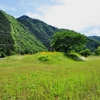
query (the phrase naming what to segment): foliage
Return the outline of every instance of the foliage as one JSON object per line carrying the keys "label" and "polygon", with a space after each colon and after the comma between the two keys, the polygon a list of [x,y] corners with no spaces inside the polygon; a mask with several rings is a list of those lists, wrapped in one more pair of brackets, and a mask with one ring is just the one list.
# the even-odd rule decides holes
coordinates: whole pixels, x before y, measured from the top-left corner
{"label": "foliage", "polygon": [[86,57],[91,55],[92,54],[90,50],[88,49],[87,49],[80,51],[80,53],[81,55]]}
{"label": "foliage", "polygon": [[6,18],[5,13],[4,14],[1,10],[0,13],[0,51],[2,56],[9,55],[12,53],[9,51],[14,50],[14,41],[12,38],[11,32],[10,34],[11,29],[9,24],[10,24],[9,20]]}
{"label": "foliage", "polygon": [[0,52],[0,58],[6,57],[6,55],[2,52]]}
{"label": "foliage", "polygon": [[[56,52],[43,52],[32,55],[28,55],[20,56],[16,55],[4,58],[5,59],[0,59],[0,100],[99,100],[100,98],[100,57],[94,56],[90,56],[87,58],[88,60],[80,62],[74,61],[65,57],[62,53]],[[53,58],[49,60],[51,60],[55,62],[50,64],[39,61],[38,57],[43,55],[47,55],[49,58]]]}
{"label": "foliage", "polygon": [[[17,19],[16,19],[12,16],[11,16],[0,10],[0,52],[3,52],[3,54],[9,56],[7,55],[12,55],[17,53],[22,54],[32,54],[36,53],[40,51],[43,51],[52,50],[51,46],[52,35],[56,32],[58,32],[56,33],[62,32],[61,34],[62,38],[65,30],[66,32],[64,33],[70,34],[64,38],[67,41],[63,41],[61,39],[55,45],[56,48],[54,48],[55,50],[60,51],[68,52],[73,51],[80,52],[85,42],[84,43],[85,37],[83,41],[82,40],[83,44],[82,45],[79,41],[84,38],[78,38],[78,37],[80,34],[74,31],[58,29],[58,28],[51,26],[37,19],[33,19],[26,16],[25,15]],[[92,51],[92,52],[100,46],[100,41],[99,43],[100,37],[92,36],[94,37],[88,37],[88,41],[84,49],[88,49]],[[61,41],[64,42],[64,44],[62,45],[60,45],[59,44]],[[84,37],[82,34],[80,37]],[[53,47],[54,45],[54,43],[52,43]],[[57,39],[53,40],[56,41],[56,40]],[[66,42],[68,43],[66,44],[65,42]],[[57,45],[59,45],[58,48]],[[76,44],[78,45],[73,45]],[[60,35],[58,36],[60,37]],[[73,34],[74,33],[76,34]],[[73,42],[70,42],[71,41]]]}
{"label": "foliage", "polygon": [[49,57],[47,55],[43,55],[38,58],[38,59],[43,62],[45,62],[49,61]]}
{"label": "foliage", "polygon": [[52,35],[53,34],[60,29],[57,28],[49,25],[48,25],[45,23],[37,19],[33,19],[29,17],[24,15],[24,16],[21,17],[17,19],[17,20],[27,27],[32,34],[39,40],[50,50],[51,46],[50,48],[51,37]]}
{"label": "foliage", "polygon": [[53,35],[52,44],[52,48],[53,46],[54,50],[63,52],[68,53],[72,51],[78,52],[79,51],[83,48],[87,40],[87,37],[81,34],[71,30],[62,30],[58,32],[57,32]]}
{"label": "foliage", "polygon": [[98,41],[99,43],[100,41],[100,36],[89,36],[90,39],[93,39]]}
{"label": "foliage", "polygon": [[42,52],[38,54],[38,56],[37,60],[38,60],[44,63],[50,64],[54,64],[59,62],[59,63],[63,61],[61,60],[65,60],[66,57],[62,54],[64,53],[54,52]]}
{"label": "foliage", "polygon": [[89,37],[88,40],[88,42],[86,44],[86,48],[88,49],[92,52],[96,51],[94,50],[96,49],[100,46],[100,42],[96,40]]}
{"label": "foliage", "polygon": [[77,53],[70,53],[65,55],[73,60],[77,61],[81,61],[85,60],[82,56]]}
{"label": "foliage", "polygon": [[0,51],[1,51],[6,55],[10,55],[18,53],[21,54],[33,54],[40,51],[47,51],[47,49],[40,41],[36,39],[34,35],[29,31],[27,27],[26,27],[15,19],[15,18],[9,15],[2,11],[0,11]]}
{"label": "foliage", "polygon": [[95,51],[95,55],[100,55],[100,45]]}

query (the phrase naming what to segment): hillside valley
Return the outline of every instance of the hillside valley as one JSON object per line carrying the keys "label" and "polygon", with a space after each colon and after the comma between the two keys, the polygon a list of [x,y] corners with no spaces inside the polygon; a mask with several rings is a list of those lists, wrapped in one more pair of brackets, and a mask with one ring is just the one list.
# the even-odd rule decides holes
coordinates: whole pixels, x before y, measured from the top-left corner
{"label": "hillside valley", "polygon": [[47,24],[44,22],[37,19],[33,19],[25,15],[22,16],[18,18],[17,19],[17,20],[27,27],[29,31],[33,34],[34,34],[34,35],[38,40],[42,42],[44,46],[45,46],[49,49],[50,49],[50,45],[52,34],[53,34],[59,30],[61,30],[57,28]]}
{"label": "hillside valley", "polygon": [[[0,11],[0,57],[3,57],[15,54],[32,54],[43,51],[48,51],[52,50],[51,43],[52,39],[52,35],[56,32],[63,30],[58,28],[47,24],[44,22],[38,19],[34,19],[29,17],[25,15],[22,16],[18,18],[17,19],[12,16],[1,10]],[[96,36],[92,36],[90,37],[86,37],[88,38],[88,42],[86,44],[86,48],[87,48],[93,52],[94,50],[100,46],[100,37]],[[65,30],[67,30],[66,28]]]}

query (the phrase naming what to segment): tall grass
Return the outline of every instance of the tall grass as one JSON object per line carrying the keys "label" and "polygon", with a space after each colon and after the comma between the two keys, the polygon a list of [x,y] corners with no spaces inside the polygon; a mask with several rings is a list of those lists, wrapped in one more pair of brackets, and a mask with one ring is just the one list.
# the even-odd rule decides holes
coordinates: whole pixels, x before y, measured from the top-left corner
{"label": "tall grass", "polygon": [[94,57],[90,57],[85,61],[77,62],[79,61],[74,61],[65,57],[62,53],[56,53],[58,52],[51,53],[53,52],[43,52],[34,55],[16,56],[8,57],[4,59],[0,60],[0,100],[100,100],[100,63],[99,65],[100,58],[94,59]]}

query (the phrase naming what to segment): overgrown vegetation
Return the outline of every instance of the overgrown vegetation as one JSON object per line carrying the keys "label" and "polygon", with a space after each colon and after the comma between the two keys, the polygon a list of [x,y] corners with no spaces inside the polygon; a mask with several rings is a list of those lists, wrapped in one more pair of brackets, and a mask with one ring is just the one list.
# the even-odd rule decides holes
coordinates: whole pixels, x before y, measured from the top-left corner
{"label": "overgrown vegetation", "polygon": [[[39,51],[47,51],[47,49],[40,41],[36,39],[34,35],[30,32],[29,32],[28,28],[23,25],[19,22],[13,17],[9,15],[2,11],[0,11],[0,53],[9,56],[7,55],[17,54],[15,53],[24,54],[33,54]],[[2,56],[2,55],[0,56],[1,58]]]}
{"label": "overgrown vegetation", "polygon": [[[63,53],[53,52],[42,52],[34,55],[30,55],[18,56],[19,55],[3,58],[5,59],[0,59],[0,99],[3,100],[99,100],[100,98],[100,66],[99,61],[100,63],[100,57],[94,56],[87,57],[85,61],[80,62],[72,60],[63,55]],[[43,60],[40,59],[44,58],[43,59]]]}
{"label": "overgrown vegetation", "polygon": [[95,55],[100,55],[100,45],[95,51]]}
{"label": "overgrown vegetation", "polygon": [[82,50],[78,53],[81,54],[81,55],[86,57],[92,55],[92,52],[88,49],[84,49],[86,50]]}
{"label": "overgrown vegetation", "polygon": [[[100,45],[100,41],[98,41],[92,38],[93,37],[90,38],[89,36],[88,41],[86,44],[86,48],[90,50],[92,52],[94,52]],[[98,38],[100,38],[99,36]]]}
{"label": "overgrown vegetation", "polygon": [[[72,52],[77,52],[85,56],[87,56],[91,54],[94,54],[96,49],[100,46],[100,37],[93,36],[91,37],[86,37],[88,41],[87,42],[85,46],[84,43],[84,39],[85,39],[83,35],[78,33],[77,32],[66,29],[59,29],[50,25],[47,24],[42,21],[41,21],[37,19],[33,19],[25,15],[16,19],[12,16],[11,16],[0,10],[0,57],[3,57],[16,54],[33,54],[42,51],[52,51],[51,45],[52,35],[57,33],[61,34],[59,36],[60,40],[59,38],[56,42],[56,39],[54,39],[55,43],[58,42],[56,47],[56,44],[52,43],[53,48],[57,51]],[[81,42],[79,41],[82,40]],[[65,34],[64,32],[65,30]],[[64,38],[65,36],[65,40]],[[82,47],[83,49],[82,51]],[[84,49],[83,47],[84,46]],[[87,51],[88,50],[90,51]]]}
{"label": "overgrown vegetation", "polygon": [[[0,11],[0,57],[6,57],[3,59],[0,58],[0,100],[99,100],[100,98],[100,43],[100,38],[98,37],[89,37],[89,38],[81,34],[71,30],[61,29],[56,28],[45,23],[39,20],[30,18],[27,16],[23,16],[17,19],[17,20],[13,17],[9,15],[2,11]],[[40,52],[43,51],[49,51],[47,50],[61,51],[59,52]],[[51,37],[52,39],[52,47],[54,48],[51,48]],[[23,56],[21,55],[15,55],[18,54],[23,54]],[[92,56],[92,54],[94,55],[96,56]],[[12,55],[14,56],[9,56]]]}
{"label": "overgrown vegetation", "polygon": [[71,30],[62,30],[58,32],[57,32],[53,35],[52,44],[52,48],[53,46],[54,50],[62,52],[67,53],[67,54],[73,51],[74,52],[79,52],[84,49],[85,45],[87,41],[87,37],[86,36]]}
{"label": "overgrown vegetation", "polygon": [[53,34],[60,29],[57,28],[49,25],[48,25],[45,23],[37,19],[33,19],[29,17],[24,15],[25,16],[22,16],[19,18],[17,20],[27,27],[32,34],[34,34],[34,36],[44,44],[44,47],[45,45],[48,49],[49,51],[51,49],[51,45],[50,47],[51,42],[51,38],[52,34]]}

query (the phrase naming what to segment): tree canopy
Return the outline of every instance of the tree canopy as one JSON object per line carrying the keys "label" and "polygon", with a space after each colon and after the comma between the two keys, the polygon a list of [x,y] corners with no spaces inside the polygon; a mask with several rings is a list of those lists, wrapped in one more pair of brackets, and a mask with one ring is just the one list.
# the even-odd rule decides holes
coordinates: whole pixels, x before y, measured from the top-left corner
{"label": "tree canopy", "polygon": [[87,37],[84,35],[76,32],[72,30],[62,30],[58,32],[57,32],[53,35],[52,42],[52,44],[51,44],[54,50],[57,51],[68,53],[70,53],[72,51],[78,52],[83,49],[83,48],[85,45],[87,41]]}

